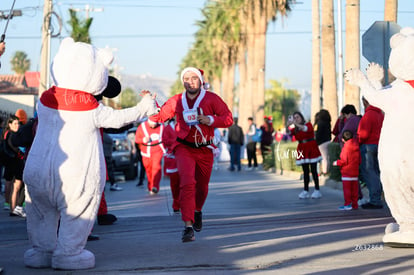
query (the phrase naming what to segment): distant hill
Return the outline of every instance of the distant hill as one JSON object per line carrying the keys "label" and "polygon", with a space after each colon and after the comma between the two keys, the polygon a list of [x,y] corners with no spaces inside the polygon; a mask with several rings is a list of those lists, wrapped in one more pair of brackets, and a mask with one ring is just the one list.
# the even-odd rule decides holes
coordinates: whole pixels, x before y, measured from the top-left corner
{"label": "distant hill", "polygon": [[144,75],[121,75],[120,80],[123,90],[127,88],[131,88],[138,93],[142,90],[148,90],[152,92],[156,92],[159,96],[161,102],[163,98],[170,98],[170,89],[174,81],[174,80],[159,78],[146,74]]}

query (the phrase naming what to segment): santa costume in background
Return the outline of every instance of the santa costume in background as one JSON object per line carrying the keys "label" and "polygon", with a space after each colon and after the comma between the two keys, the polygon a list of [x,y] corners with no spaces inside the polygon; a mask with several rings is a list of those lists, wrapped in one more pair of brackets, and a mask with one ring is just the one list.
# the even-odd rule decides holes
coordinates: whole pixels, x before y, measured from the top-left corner
{"label": "santa costume in background", "polygon": [[175,131],[175,123],[171,120],[165,127],[163,132],[162,139],[164,145],[167,151],[164,156],[164,175],[168,176],[170,180],[170,186],[172,194],[173,203],[172,204],[173,211],[176,213],[179,212],[180,208],[179,196],[180,192],[180,183],[177,165],[175,156],[173,150],[173,146],[176,141],[177,135]]}
{"label": "santa costume in background", "polygon": [[[218,152],[217,147],[213,144],[214,138],[214,128],[227,128],[233,124],[232,114],[224,101],[216,94],[206,90],[201,85],[201,90],[195,99],[191,99],[187,96],[185,91],[170,98],[161,108],[159,115],[159,121],[166,121],[176,117],[176,126],[177,140],[173,146],[177,162],[177,166],[180,179],[180,208],[183,222],[190,221],[194,222],[195,211],[201,211],[208,194],[208,186],[212,170],[213,160],[213,151]],[[181,79],[182,83],[184,74],[190,71],[195,72],[204,85],[203,72],[195,67],[186,67],[181,74]],[[198,113],[210,117],[210,124],[208,125],[198,123],[197,117]]]}
{"label": "santa costume in background", "polygon": [[136,132],[135,141],[139,146],[141,153],[142,159],[145,169],[147,175],[148,185],[148,191],[152,193],[157,193],[160,189],[160,183],[162,175],[162,157],[166,151],[162,142],[162,137],[164,129],[164,125],[157,122],[159,116],[155,115],[156,116],[149,117],[148,120],[140,124]]}

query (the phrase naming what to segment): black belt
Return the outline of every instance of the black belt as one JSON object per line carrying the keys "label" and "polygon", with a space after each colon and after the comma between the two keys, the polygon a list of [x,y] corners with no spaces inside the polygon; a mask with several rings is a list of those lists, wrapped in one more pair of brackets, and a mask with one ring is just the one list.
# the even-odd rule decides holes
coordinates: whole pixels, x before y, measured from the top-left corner
{"label": "black belt", "polygon": [[178,137],[177,138],[176,140],[182,144],[186,145],[193,148],[198,148],[205,147],[212,144],[212,141],[211,140],[205,143],[193,143],[185,140]]}
{"label": "black belt", "polygon": [[300,143],[305,143],[315,140],[314,138],[309,138],[311,139],[307,139],[298,141]]}
{"label": "black belt", "polygon": [[151,144],[141,144],[144,146],[154,146],[162,144],[162,142],[157,142],[159,143]]}

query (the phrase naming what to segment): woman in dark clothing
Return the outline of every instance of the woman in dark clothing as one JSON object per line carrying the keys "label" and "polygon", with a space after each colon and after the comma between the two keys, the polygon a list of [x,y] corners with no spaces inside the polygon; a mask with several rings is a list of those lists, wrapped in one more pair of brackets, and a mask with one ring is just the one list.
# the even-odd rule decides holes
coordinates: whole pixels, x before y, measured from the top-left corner
{"label": "woman in dark clothing", "polygon": [[14,146],[11,142],[11,136],[18,131],[19,127],[19,119],[16,115],[11,115],[6,124],[1,136],[2,142],[2,148],[0,156],[0,160],[5,168],[4,173],[4,177],[6,181],[6,188],[5,192],[6,202],[10,204],[10,216],[16,216],[25,217],[26,215],[23,208],[17,205],[18,195],[20,190],[23,186],[22,178],[23,174],[24,162],[23,158],[24,154],[19,148]]}
{"label": "woman in dark clothing", "polygon": [[271,146],[273,142],[274,138],[274,130],[271,119],[270,118],[265,116],[264,120],[264,124],[260,128],[262,132],[260,144],[260,147],[263,160],[265,159],[267,155],[271,153]]}
{"label": "woman in dark clothing", "polygon": [[320,174],[328,174],[329,161],[328,146],[331,140],[331,117],[328,111],[322,108],[315,116],[315,125],[314,123],[315,138],[322,156],[322,161],[320,167]]}

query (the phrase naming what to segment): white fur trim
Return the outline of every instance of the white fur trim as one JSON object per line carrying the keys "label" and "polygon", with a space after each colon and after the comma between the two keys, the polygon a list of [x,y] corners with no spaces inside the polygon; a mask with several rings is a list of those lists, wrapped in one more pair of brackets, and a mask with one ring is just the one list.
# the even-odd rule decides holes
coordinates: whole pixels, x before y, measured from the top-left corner
{"label": "white fur trim", "polygon": [[214,123],[214,117],[210,115],[207,116],[210,118],[210,123],[207,125],[210,126]]}
{"label": "white fur trim", "polygon": [[204,79],[199,69],[198,69],[194,67],[188,67],[182,70],[181,74],[180,78],[182,83],[184,83],[183,80],[184,74],[188,72],[192,72],[196,73],[199,78],[201,82],[202,85],[204,83]]}

